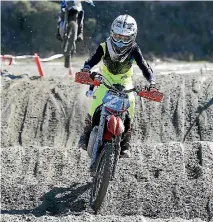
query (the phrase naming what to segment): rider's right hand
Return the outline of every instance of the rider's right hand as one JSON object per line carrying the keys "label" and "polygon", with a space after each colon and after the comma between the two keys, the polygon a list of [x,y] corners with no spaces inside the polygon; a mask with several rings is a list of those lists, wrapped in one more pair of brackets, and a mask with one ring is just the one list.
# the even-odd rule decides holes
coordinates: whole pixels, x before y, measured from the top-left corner
{"label": "rider's right hand", "polygon": [[84,66],[81,70],[81,72],[89,72],[90,74],[90,67],[88,66]]}

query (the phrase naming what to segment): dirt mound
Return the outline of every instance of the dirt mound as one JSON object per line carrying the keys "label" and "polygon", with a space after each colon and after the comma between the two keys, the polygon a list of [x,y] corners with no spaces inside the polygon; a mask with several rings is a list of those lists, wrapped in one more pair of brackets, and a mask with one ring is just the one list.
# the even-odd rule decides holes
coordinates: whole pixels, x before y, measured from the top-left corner
{"label": "dirt mound", "polygon": [[2,105],[3,109],[2,110],[2,146],[4,147],[16,145],[25,145],[54,146],[66,146],[69,139],[71,143],[75,141],[77,136],[82,129],[82,125],[84,121],[85,114],[89,104],[89,100],[84,96],[85,92],[84,86],[80,88],[77,84],[73,83],[70,79],[65,79],[61,80],[56,78],[51,80],[51,78],[43,80],[38,79],[32,80],[27,78],[19,80],[3,82]]}
{"label": "dirt mound", "polygon": [[[165,94],[164,101],[160,104],[148,101],[140,98],[136,98],[136,114],[134,124],[134,133],[132,141],[133,158],[120,161],[116,178],[111,184],[102,209],[99,216],[92,216],[88,206],[89,192],[91,181],[88,171],[89,160],[85,151],[78,147],[78,141],[83,128],[85,116],[89,106],[90,100],[84,96],[86,87],[78,85],[69,79],[58,78],[34,79],[25,78],[9,80],[5,78],[2,79],[2,129],[1,133],[2,159],[2,208],[3,220],[59,221],[79,221],[154,221],[154,218],[176,218],[172,221],[181,221],[187,219],[200,218],[193,221],[210,221],[213,215],[213,192],[212,188],[213,180],[213,100],[212,96],[213,88],[213,76],[196,74],[190,75],[174,75],[158,76],[160,88]],[[136,75],[136,83],[142,86],[144,82]]]}
{"label": "dirt mound", "polygon": [[[89,106],[90,100],[85,95],[85,91],[86,87],[75,83],[71,79],[53,78],[47,78],[43,80],[37,79],[31,80],[27,77],[25,78],[11,81],[7,80],[3,81],[2,100],[2,147],[17,145],[65,146],[76,139],[82,129],[82,125]],[[212,141],[213,135],[213,107],[212,109],[213,99],[212,95],[213,89],[213,79],[212,75],[197,75],[192,76],[176,75],[170,75],[158,77],[158,81],[160,88],[165,94],[164,102],[160,104],[137,97],[136,102],[135,131],[136,138],[143,142],[158,142],[179,141],[181,142],[197,140],[204,141]],[[138,78],[136,79],[137,85],[143,85],[146,83]]]}

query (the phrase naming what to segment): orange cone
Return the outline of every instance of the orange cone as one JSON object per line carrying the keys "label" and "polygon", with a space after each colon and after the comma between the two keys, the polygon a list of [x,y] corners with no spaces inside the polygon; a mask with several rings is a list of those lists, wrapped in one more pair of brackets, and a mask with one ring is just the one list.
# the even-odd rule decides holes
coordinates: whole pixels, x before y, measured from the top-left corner
{"label": "orange cone", "polygon": [[38,69],[39,74],[42,78],[44,76],[44,72],[42,66],[41,65],[40,58],[36,52],[34,55],[34,59]]}
{"label": "orange cone", "polygon": [[69,74],[72,78],[75,78],[75,75],[72,68],[71,64],[70,63]]}

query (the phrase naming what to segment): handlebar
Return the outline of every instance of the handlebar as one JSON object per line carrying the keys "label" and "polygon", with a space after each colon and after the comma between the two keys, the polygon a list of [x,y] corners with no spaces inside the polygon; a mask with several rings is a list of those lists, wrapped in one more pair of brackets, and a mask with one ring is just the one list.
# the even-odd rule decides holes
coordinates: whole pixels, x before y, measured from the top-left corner
{"label": "handlebar", "polygon": [[[150,100],[158,102],[161,102],[164,96],[164,94],[160,92],[156,89],[151,90],[147,90],[146,88],[139,89],[139,87],[134,88],[126,90],[119,90],[109,82],[109,80],[101,74],[96,72],[93,72],[91,73],[87,71],[85,72],[82,70],[81,72],[77,72],[75,76],[75,82],[83,84],[98,86],[100,86],[100,84],[103,84],[108,89],[120,94],[126,94],[132,92],[136,92],[138,96],[143,97]],[[108,83],[105,82],[107,81]]]}
{"label": "handlebar", "polygon": [[[123,92],[123,93],[138,92],[136,93],[140,92],[135,88],[130,89],[121,91],[115,88],[108,80],[108,79],[101,74],[97,72],[93,72],[92,71],[91,76],[95,77],[93,78],[98,80],[97,81],[101,84],[102,84],[107,88],[114,91],[121,93]],[[111,85],[109,85],[103,80],[107,80]],[[96,78],[96,76],[100,77],[102,78]]]}

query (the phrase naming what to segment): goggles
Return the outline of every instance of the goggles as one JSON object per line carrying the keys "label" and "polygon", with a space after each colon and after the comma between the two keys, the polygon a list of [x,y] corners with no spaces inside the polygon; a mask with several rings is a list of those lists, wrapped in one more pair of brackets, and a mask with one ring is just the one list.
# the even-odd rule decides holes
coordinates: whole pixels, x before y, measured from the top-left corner
{"label": "goggles", "polygon": [[118,42],[121,41],[124,43],[128,43],[132,40],[132,36],[126,36],[114,33],[113,32],[112,36],[114,40]]}

